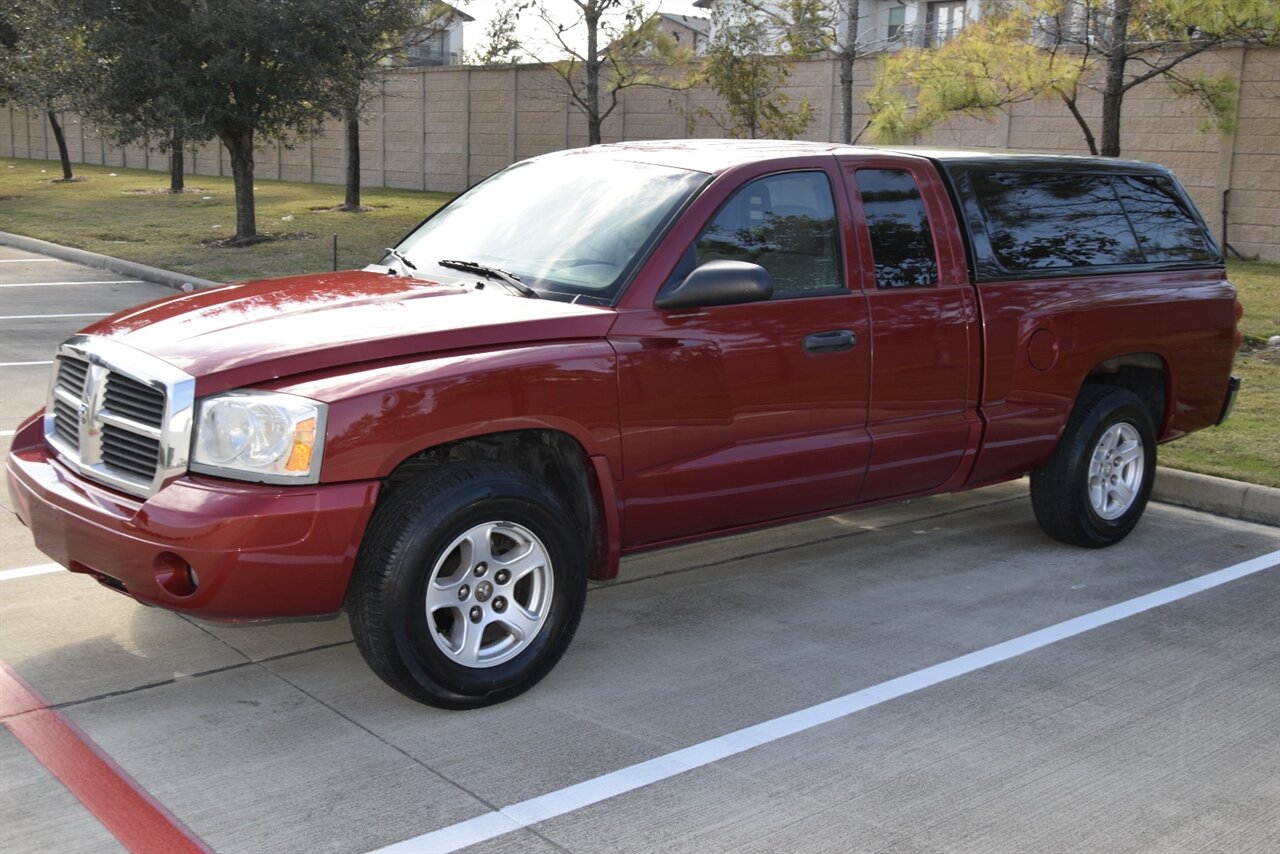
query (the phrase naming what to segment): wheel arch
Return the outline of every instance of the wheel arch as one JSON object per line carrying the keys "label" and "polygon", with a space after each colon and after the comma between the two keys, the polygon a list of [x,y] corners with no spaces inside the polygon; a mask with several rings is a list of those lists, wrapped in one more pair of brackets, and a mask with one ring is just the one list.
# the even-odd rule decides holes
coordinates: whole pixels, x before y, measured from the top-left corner
{"label": "wheel arch", "polygon": [[1150,416],[1158,441],[1167,434],[1170,418],[1170,402],[1172,398],[1172,377],[1168,361],[1160,354],[1153,352],[1135,352],[1107,358],[1088,371],[1081,384],[1081,388],[1091,385],[1118,387],[1131,391],[1142,401]]}
{"label": "wheel arch", "polygon": [[620,532],[612,529],[616,524],[616,513],[609,512],[610,502],[614,501],[614,491],[607,458],[591,456],[575,437],[564,431],[545,428],[507,430],[469,436],[422,449],[400,461],[382,481],[379,502],[384,501],[401,486],[441,466],[481,460],[506,464],[525,472],[545,483],[565,500],[574,514],[575,532],[586,545],[590,559],[589,578],[606,581],[617,574],[617,548],[610,546],[619,540]]}

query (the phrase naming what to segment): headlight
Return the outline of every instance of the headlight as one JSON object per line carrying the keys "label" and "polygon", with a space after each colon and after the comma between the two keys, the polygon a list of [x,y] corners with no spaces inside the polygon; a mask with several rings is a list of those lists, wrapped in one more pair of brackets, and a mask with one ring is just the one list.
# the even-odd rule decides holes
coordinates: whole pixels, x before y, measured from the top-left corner
{"label": "headlight", "polygon": [[318,481],[327,411],[325,403],[283,393],[248,391],[235,391],[206,398],[200,401],[194,434],[191,471],[268,483],[314,483]]}

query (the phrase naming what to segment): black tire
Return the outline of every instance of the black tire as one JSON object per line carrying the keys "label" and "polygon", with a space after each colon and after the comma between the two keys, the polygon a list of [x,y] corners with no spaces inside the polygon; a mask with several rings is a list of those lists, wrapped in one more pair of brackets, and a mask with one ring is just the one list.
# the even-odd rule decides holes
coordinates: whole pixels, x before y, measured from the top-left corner
{"label": "black tire", "polygon": [[[348,595],[349,618],[357,645],[372,670],[389,685],[409,697],[433,706],[454,709],[473,708],[505,701],[532,687],[550,671],[568,646],[580,620],[586,593],[586,558],[571,511],[554,491],[518,469],[488,461],[445,466],[399,488],[376,510],[361,546]],[[479,540],[491,544],[510,534],[532,549],[541,546],[547,566],[527,572],[535,581],[498,587],[500,572],[472,577],[478,569],[460,565]],[[515,608],[518,596],[530,596],[529,607],[542,606],[542,622],[519,639],[503,620],[532,612]],[[442,604],[446,590],[471,594],[456,610]],[[477,635],[469,635],[468,615],[484,610]],[[478,654],[485,649],[498,649],[494,663],[482,661]],[[477,643],[477,655],[468,655],[463,636]],[[485,647],[485,638],[505,632],[511,635]],[[491,559],[498,568],[504,556],[495,550]],[[482,582],[492,581],[483,599]],[[542,592],[534,603],[533,585]],[[458,650],[449,651],[456,637]]]}
{"label": "black tire", "polygon": [[[1100,385],[1086,385],[1081,391],[1058,445],[1048,463],[1031,475],[1030,495],[1036,519],[1046,534],[1065,543],[1092,548],[1107,547],[1119,542],[1134,528],[1145,509],[1153,483],[1156,465],[1156,436],[1148,410],[1137,396],[1125,389]],[[1116,466],[1107,470],[1132,497],[1109,506],[1105,488],[1090,492],[1090,470],[1096,450],[1102,450],[1098,462]],[[1141,473],[1128,470],[1128,463],[1107,458],[1108,448],[1098,449],[1103,436],[1122,434],[1129,439],[1131,449],[1135,433],[1141,447],[1129,452],[1142,462]],[[1126,472],[1133,480],[1133,489],[1124,486]]]}

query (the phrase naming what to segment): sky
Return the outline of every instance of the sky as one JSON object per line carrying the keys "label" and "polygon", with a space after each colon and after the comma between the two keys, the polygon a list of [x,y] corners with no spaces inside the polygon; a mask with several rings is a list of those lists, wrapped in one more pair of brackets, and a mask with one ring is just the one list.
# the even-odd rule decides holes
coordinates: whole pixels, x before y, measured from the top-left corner
{"label": "sky", "polygon": [[[474,0],[470,2],[458,2],[454,1],[453,5],[475,18],[474,22],[465,24],[464,35],[464,48],[468,51],[473,51],[483,46],[487,27],[499,6],[499,0]],[[533,12],[526,12],[521,19],[519,34],[526,47],[526,51],[541,59],[553,59],[555,51],[551,47],[552,42],[545,26]],[[671,13],[704,17],[709,17],[709,11],[694,7],[691,0],[649,0],[648,7]],[[561,20],[567,23],[575,20],[576,8],[571,0],[544,0],[548,8],[554,11],[563,9]],[[585,34],[582,39],[585,45]]]}

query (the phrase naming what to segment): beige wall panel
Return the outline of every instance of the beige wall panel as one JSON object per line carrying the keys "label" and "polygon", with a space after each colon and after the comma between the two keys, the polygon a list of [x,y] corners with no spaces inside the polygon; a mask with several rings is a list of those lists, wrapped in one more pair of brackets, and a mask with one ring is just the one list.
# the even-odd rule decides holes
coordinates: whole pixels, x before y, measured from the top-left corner
{"label": "beige wall panel", "polygon": [[[505,67],[408,69],[390,73],[361,127],[362,183],[457,192],[517,160],[588,143],[585,117],[565,96],[562,83],[554,73],[541,66],[522,66],[516,71]],[[1196,104],[1172,98],[1166,84],[1155,80],[1132,90],[1125,100],[1122,156],[1165,163],[1182,179],[1216,233],[1221,233],[1223,189],[1231,188],[1228,237],[1234,249],[1280,261],[1280,49],[1223,51],[1195,59],[1187,69],[1214,73],[1225,70],[1239,75],[1239,122],[1234,136],[1201,131],[1202,117]],[[921,143],[948,146],[1015,149],[1064,154],[1088,153],[1080,128],[1059,100],[1046,99],[1018,104],[991,120],[958,116],[934,129]],[[628,90],[601,130],[605,141],[724,136],[724,131],[710,118],[698,117],[691,132],[685,115],[720,107],[716,95],[704,87],[680,93],[639,86]],[[257,177],[342,184],[346,175],[343,123],[331,119],[322,134],[289,150],[268,142],[258,156]],[[841,124],[837,62],[828,58],[796,63],[785,91],[795,103],[808,98],[816,112],[805,139],[822,140],[837,138]],[[167,170],[166,154],[105,144],[72,113],[63,118],[72,157],[83,162]],[[0,111],[0,156],[45,159],[57,157],[45,117],[3,107]],[[188,147],[187,170],[200,175],[230,175],[229,162],[218,144]],[[862,130],[868,110],[864,97],[876,69],[873,56],[855,66],[854,132]],[[1096,93],[1086,93],[1079,106],[1098,133],[1100,104]]]}

